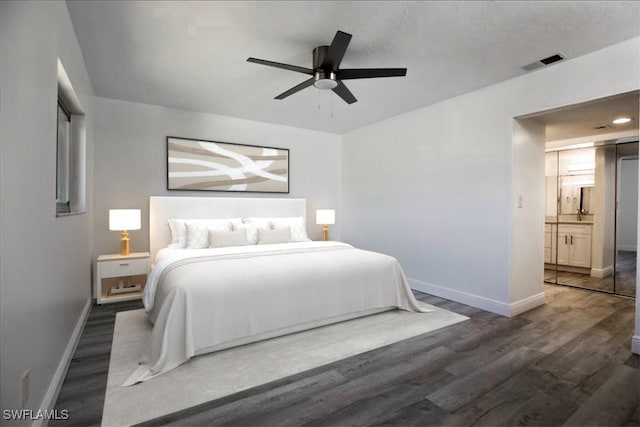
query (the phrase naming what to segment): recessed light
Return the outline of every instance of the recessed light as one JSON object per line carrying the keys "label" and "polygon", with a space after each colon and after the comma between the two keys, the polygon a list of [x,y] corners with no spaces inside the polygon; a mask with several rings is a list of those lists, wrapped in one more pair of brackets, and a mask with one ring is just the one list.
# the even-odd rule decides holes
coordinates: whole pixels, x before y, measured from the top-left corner
{"label": "recessed light", "polygon": [[616,119],[611,123],[616,124],[623,124],[627,123],[631,121],[631,118],[625,117],[621,117]]}

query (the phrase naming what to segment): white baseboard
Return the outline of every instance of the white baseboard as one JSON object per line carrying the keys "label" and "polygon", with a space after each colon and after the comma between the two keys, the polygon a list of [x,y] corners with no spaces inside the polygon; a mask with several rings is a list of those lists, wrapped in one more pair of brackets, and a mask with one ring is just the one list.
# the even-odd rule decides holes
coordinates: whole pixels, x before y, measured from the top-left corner
{"label": "white baseboard", "polygon": [[613,274],[614,269],[612,264],[601,269],[596,268],[592,268],[590,274],[591,277],[598,278],[604,278],[609,276]]}
{"label": "white baseboard", "polygon": [[631,349],[632,353],[640,355],[640,335],[636,335],[632,337],[632,344]]}
{"label": "white baseboard", "polygon": [[413,279],[408,279],[411,288],[423,292],[436,296],[447,299],[495,313],[507,317],[512,317],[536,307],[545,303],[545,298],[543,292],[512,303],[507,303],[468,293]]}
{"label": "white baseboard", "polygon": [[516,316],[520,314],[530,310],[541,305],[545,305],[545,295],[543,291],[539,293],[509,304],[510,310],[510,317]]}
{"label": "white baseboard", "polygon": [[[68,369],[81,336],[83,330],[87,320],[93,299],[89,298],[86,303],[77,322],[66,348],[56,370],[43,400],[40,406],[41,410],[52,410],[54,407]],[[42,419],[34,421],[32,425],[34,427],[46,426],[49,421]]]}

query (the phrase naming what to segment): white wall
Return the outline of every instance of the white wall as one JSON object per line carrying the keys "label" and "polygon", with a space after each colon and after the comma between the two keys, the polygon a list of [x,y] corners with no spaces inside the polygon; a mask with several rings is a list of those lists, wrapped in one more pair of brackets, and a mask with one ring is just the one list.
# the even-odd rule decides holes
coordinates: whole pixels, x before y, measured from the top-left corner
{"label": "white wall", "polygon": [[[338,135],[228,117],[96,97],[94,101],[95,121],[95,177],[94,181],[95,207],[95,236],[94,255],[117,252],[119,248],[119,233],[108,231],[108,209],[113,208],[138,208],[142,210],[142,230],[131,232],[131,251],[147,251],[149,247],[148,224],[148,199],[150,195],[184,195],[218,197],[280,197],[307,198],[307,228],[311,239],[321,239],[321,228],[315,224],[315,208],[336,208],[336,225],[330,228],[330,237],[338,239],[341,221],[340,199],[341,141]],[[166,136],[172,136],[284,148],[290,149],[290,194],[166,191]]]}
{"label": "white wall", "polygon": [[[532,161],[544,161],[544,157],[529,158],[514,152],[514,117],[634,90],[640,88],[640,37],[540,70],[351,132],[343,136],[343,239],[362,247],[382,251],[398,257],[415,288],[507,315],[524,300],[535,297],[537,291],[511,274],[513,264],[529,272],[542,268],[543,240],[538,238],[530,245],[511,245],[525,240],[528,227],[541,228],[544,212],[543,199],[544,165],[540,165],[540,189],[519,187],[520,178],[526,175]],[[514,212],[518,195],[522,195],[527,207],[540,214],[540,219],[520,218]]]}
{"label": "white wall", "polygon": [[638,159],[620,159],[620,170],[619,174],[620,178],[618,201],[619,199],[617,246],[617,250],[624,250],[637,251],[637,246],[638,210],[637,206],[638,202]]}
{"label": "white wall", "polygon": [[545,196],[545,128],[543,124],[532,119],[524,120],[514,120],[513,135],[513,164],[521,166],[512,169],[512,192],[513,196],[512,209],[512,248],[510,290],[509,303],[519,302],[517,306],[512,306],[510,314],[514,315],[545,302],[543,289]]}
{"label": "white wall", "polygon": [[31,395],[26,408],[37,409],[47,407],[55,396],[58,380],[64,373],[66,358],[74,345],[73,334],[82,323],[90,298],[92,232],[91,197],[88,201],[88,214],[58,218],[55,214],[57,85],[57,62],[60,57],[87,116],[87,173],[90,180],[92,171],[92,147],[90,98],[92,89],[65,2],[0,2],[0,199],[0,329],[1,409],[20,409],[20,377],[27,368],[31,371]]}

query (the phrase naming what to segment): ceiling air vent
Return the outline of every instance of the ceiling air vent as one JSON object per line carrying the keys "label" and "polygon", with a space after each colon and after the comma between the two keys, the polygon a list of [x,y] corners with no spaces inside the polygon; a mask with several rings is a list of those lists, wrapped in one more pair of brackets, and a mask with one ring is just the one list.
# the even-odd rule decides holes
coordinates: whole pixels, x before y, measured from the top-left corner
{"label": "ceiling air vent", "polygon": [[556,62],[562,61],[568,57],[564,53],[558,53],[553,55],[552,55],[526,65],[522,67],[525,71],[530,71],[547,66]]}
{"label": "ceiling air vent", "polygon": [[607,125],[598,125],[594,127],[593,128],[593,129],[597,130],[608,129],[606,128],[611,128],[611,126]]}

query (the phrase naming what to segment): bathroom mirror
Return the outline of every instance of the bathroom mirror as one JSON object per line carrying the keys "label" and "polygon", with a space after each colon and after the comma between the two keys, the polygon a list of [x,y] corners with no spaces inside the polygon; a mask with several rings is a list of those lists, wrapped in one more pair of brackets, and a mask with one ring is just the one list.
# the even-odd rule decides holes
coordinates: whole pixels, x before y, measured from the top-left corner
{"label": "bathroom mirror", "polygon": [[583,213],[593,213],[594,174],[582,175],[561,176],[560,181],[559,198],[560,214],[576,214],[579,210]]}
{"label": "bathroom mirror", "polygon": [[584,213],[593,213],[593,195],[595,187],[593,186],[586,186],[584,187],[580,187],[580,192],[579,209]]}

